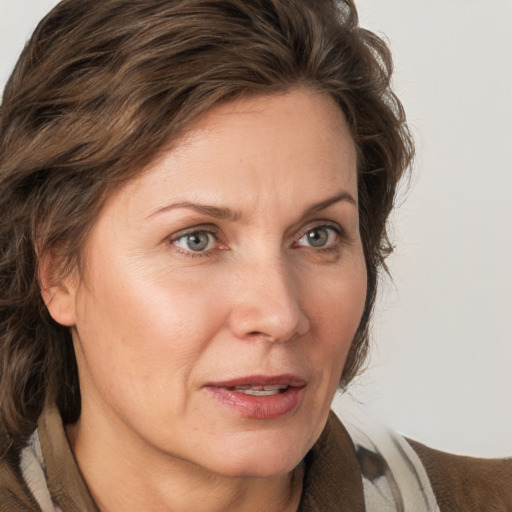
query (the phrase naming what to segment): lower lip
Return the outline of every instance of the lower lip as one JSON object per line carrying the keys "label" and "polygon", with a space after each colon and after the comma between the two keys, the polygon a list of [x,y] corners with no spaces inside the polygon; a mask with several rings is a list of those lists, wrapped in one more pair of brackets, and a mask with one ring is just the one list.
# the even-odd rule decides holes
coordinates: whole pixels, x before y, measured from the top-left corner
{"label": "lower lip", "polygon": [[243,417],[254,419],[275,419],[289,414],[295,410],[301,403],[305,392],[305,386],[300,387],[290,387],[285,391],[276,395],[262,396],[255,396],[246,394],[229,389],[220,387],[206,387],[212,396],[228,407],[234,410]]}

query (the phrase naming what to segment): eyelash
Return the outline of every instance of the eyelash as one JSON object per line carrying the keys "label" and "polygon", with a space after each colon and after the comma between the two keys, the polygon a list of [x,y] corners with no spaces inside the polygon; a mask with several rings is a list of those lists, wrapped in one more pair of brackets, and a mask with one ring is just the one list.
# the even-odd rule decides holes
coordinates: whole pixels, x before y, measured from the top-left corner
{"label": "eyelash", "polygon": [[331,252],[338,249],[339,243],[341,241],[345,238],[345,234],[343,229],[339,225],[330,223],[326,223],[313,226],[309,226],[299,235],[294,243],[295,247],[302,247],[296,244],[309,233],[318,230],[324,229],[333,231],[337,239],[332,243],[326,247],[317,247],[317,248],[310,246],[310,248],[318,252]]}
{"label": "eyelash", "polygon": [[211,249],[204,251],[195,251],[184,249],[174,244],[177,242],[177,241],[188,236],[200,233],[204,233],[208,235],[213,237],[218,243],[218,230],[212,228],[214,227],[209,225],[207,226],[197,226],[189,229],[174,236],[169,239],[169,242],[179,254],[192,258],[205,257],[210,257],[214,255],[214,251]]}
{"label": "eyelash", "polygon": [[[196,226],[169,238],[169,243],[178,253],[187,257],[194,258],[209,257],[213,256],[216,248],[199,251],[188,250],[175,245],[179,240],[192,235],[203,233],[214,238],[218,244],[219,232],[210,225],[206,226]],[[338,224],[324,223],[308,227],[299,233],[292,244],[292,247],[299,248],[308,246],[297,245],[299,241],[312,231],[324,229],[333,231],[337,239],[327,247],[320,247],[316,248],[311,246],[308,247],[316,252],[332,252],[338,250],[339,242],[345,238],[345,232]]]}

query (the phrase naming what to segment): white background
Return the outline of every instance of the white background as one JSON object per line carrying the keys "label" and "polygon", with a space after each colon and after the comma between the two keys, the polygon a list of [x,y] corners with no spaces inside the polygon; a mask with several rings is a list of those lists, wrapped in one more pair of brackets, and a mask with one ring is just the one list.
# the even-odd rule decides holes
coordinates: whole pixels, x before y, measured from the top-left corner
{"label": "white background", "polygon": [[[385,280],[374,326],[372,353],[368,370],[351,388],[351,393],[390,426],[407,435],[439,449],[479,456],[512,456],[512,2],[508,0],[358,0],[362,25],[386,35],[395,57],[395,86],[403,101],[416,139],[418,152],[411,185],[394,217],[394,238],[398,247],[390,262],[393,281]],[[0,84],[2,88],[24,43],[42,15],[56,2],[52,0],[0,0]]]}

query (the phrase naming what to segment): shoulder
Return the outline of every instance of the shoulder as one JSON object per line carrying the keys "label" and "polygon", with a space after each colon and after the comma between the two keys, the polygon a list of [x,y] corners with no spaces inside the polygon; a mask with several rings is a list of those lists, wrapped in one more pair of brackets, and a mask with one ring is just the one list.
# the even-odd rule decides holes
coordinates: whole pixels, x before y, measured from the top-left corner
{"label": "shoulder", "polygon": [[40,510],[28,489],[23,479],[8,461],[5,458],[0,460],[0,512],[36,512]]}
{"label": "shoulder", "polygon": [[468,511],[484,511],[503,512],[512,510],[512,458],[504,459],[483,459],[449,454],[429,448],[417,442],[408,440],[411,446],[418,455],[425,468],[441,511],[461,510]]}
{"label": "shoulder", "polygon": [[449,454],[429,448],[419,443],[405,438],[381,424],[365,409],[348,397],[344,397],[338,413],[352,439],[359,464],[364,486],[366,511],[377,512],[384,510],[410,510],[428,512],[436,511],[443,512],[512,512],[512,459],[485,459]]}

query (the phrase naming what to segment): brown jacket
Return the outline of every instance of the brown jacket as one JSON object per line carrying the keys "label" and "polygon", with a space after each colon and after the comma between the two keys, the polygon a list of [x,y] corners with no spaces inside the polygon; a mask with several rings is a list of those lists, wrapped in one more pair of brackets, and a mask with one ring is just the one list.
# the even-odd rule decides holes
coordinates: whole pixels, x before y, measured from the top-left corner
{"label": "brown jacket", "polygon": [[[441,512],[512,511],[512,459],[489,460],[455,456],[433,450],[413,441],[409,441],[425,467]],[[354,446],[345,428],[335,415],[331,414],[321,437],[306,457],[303,494],[299,512],[365,512],[365,501],[359,463]],[[40,419],[38,431],[45,465],[46,480],[51,496],[64,512],[98,512],[83,480],[69,447],[59,415],[55,408],[45,412]],[[19,472],[4,461],[0,465],[0,512],[14,512],[41,511]]]}

